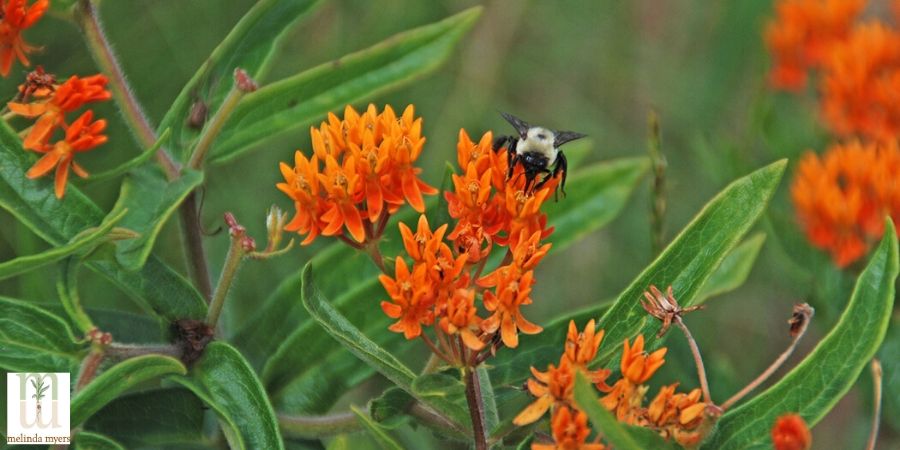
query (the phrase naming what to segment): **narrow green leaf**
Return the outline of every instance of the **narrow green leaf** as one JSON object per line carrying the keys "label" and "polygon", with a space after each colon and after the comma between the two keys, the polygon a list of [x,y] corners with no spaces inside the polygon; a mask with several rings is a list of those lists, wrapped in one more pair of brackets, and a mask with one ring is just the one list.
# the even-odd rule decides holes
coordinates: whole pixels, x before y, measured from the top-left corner
{"label": "narrow green leaf", "polygon": [[0,367],[15,372],[75,372],[85,345],[77,340],[68,324],[61,318],[25,302],[0,296]]}
{"label": "narrow green leaf", "polygon": [[463,434],[469,434],[471,425],[465,423],[458,413],[458,408],[450,401],[439,396],[423,397],[421,392],[417,392],[413,383],[416,377],[414,373],[395,357],[370,339],[332,307],[314,284],[311,265],[307,264],[303,272],[302,301],[310,314],[324,330],[353,354],[380,373],[399,387],[405,390],[452,422],[454,429]]}
{"label": "narrow green leaf", "polygon": [[[35,180],[27,179],[24,174],[35,160],[21,147],[21,141],[5,122],[0,124],[0,207],[8,211],[41,238],[55,246],[64,245],[85,229],[97,226],[104,220],[104,214],[99,207],[81,193],[75,186],[69,185],[64,199],[55,199],[51,176]],[[136,272],[128,271],[114,261],[101,260],[88,263],[89,267],[114,283],[146,309],[171,321],[183,318],[204,318],[206,311],[206,305],[200,294],[187,280],[152,255],[141,270]]]}
{"label": "narrow green leaf", "polygon": [[125,447],[113,440],[103,435],[86,431],[80,431],[75,434],[73,441],[74,447],[75,450],[125,450]]}
{"label": "narrow green leaf", "polygon": [[708,279],[697,296],[697,304],[704,302],[709,298],[735,290],[745,282],[767,237],[764,233],[757,233],[744,241],[733,249],[720,264]]}
{"label": "narrow green leaf", "polygon": [[0,280],[7,278],[53,263],[76,253],[81,253],[92,248],[103,240],[117,223],[121,220],[127,211],[121,210],[104,221],[98,228],[85,230],[68,243],[38,254],[19,257],[12,260],[0,263]]}
{"label": "narrow green leaf", "polygon": [[141,235],[137,238],[122,242],[116,248],[116,259],[128,270],[138,270],[143,266],[149,256],[159,232],[175,210],[190,193],[203,182],[203,176],[201,172],[183,168],[180,178],[170,182],[158,166],[147,164],[129,173],[122,184],[119,199],[112,210],[128,209],[128,213],[123,220],[121,226],[135,231]]}
{"label": "narrow green leaf", "polygon": [[165,375],[187,373],[184,365],[179,361],[170,357],[158,355],[142,355],[121,362],[106,370],[76,394],[72,400],[71,409],[71,426],[76,427],[117,397],[128,390],[143,383]]}
{"label": "narrow green leaf", "polygon": [[601,433],[606,441],[618,450],[636,450],[653,449],[657,450],[676,449],[681,447],[667,441],[657,434],[649,430],[630,427],[617,421],[614,415],[601,405],[592,384],[586,380],[582,372],[577,372],[574,390],[574,398],[579,408],[585,412],[596,431]]}
{"label": "narrow green leaf", "polygon": [[368,98],[420,78],[436,69],[447,59],[458,41],[471,27],[482,11],[480,7],[474,7],[439,22],[398,34],[368,49],[349,55],[263,87],[245,96],[233,113],[210,156],[211,162],[222,162],[232,159],[277,134],[303,128],[330,111],[363,98]]}
{"label": "narrow green leaf", "polygon": [[254,371],[236,349],[224,342],[215,341],[207,346],[202,357],[193,365],[189,376],[172,378],[177,382],[191,390],[215,411],[223,425],[223,430],[231,449],[283,449],[284,445],[274,411]]}
{"label": "narrow green leaf", "polygon": [[900,266],[896,233],[893,224],[888,220],[881,243],[873,253],[866,268],[859,276],[849,303],[838,322],[809,355],[777,383],[749,401],[727,412],[719,421],[714,435],[704,444],[704,448],[725,450],[732,449],[767,448],[771,445],[769,431],[778,416],[790,412],[799,414],[812,426],[820,421],[852,386],[881,344],[890,321],[895,293],[895,284]]}
{"label": "narrow green leaf", "polygon": [[183,88],[160,124],[159,130],[172,129],[171,152],[186,160],[190,148],[198,135],[198,130],[189,126],[188,121],[194,101],[203,101],[211,115],[218,109],[232,85],[231,80],[235,68],[242,68],[258,82],[263,82],[273,61],[273,56],[285,32],[317,4],[319,0],[260,0],[247,12]]}
{"label": "narrow green leaf", "polygon": [[368,431],[380,448],[384,450],[402,450],[403,448],[396,440],[392,438],[384,428],[372,420],[365,411],[363,411],[356,407],[351,405],[350,408],[357,417],[359,421]]}
{"label": "narrow green leaf", "polygon": [[131,448],[193,443],[203,440],[203,425],[204,407],[202,401],[186,389],[179,387],[148,390],[122,396],[111,402],[92,416],[84,425],[85,429],[106,435]]}
{"label": "narrow green leaf", "polygon": [[171,129],[166,129],[159,137],[155,143],[149,148],[136,157],[112,169],[98,173],[92,173],[87,180],[92,182],[110,179],[120,176],[149,162],[156,154],[171,133]]}
{"label": "narrow green leaf", "polygon": [[[618,343],[639,333],[644,334],[649,344],[654,343],[656,330],[661,326],[656,320],[650,320],[638,301],[644,291],[652,284],[664,289],[671,285],[676,297],[683,306],[696,305],[698,292],[728,253],[739,241],[761,214],[775,190],[786,166],[786,160],[780,160],[733,182],[711,200],[650,266],[645,269],[619,296],[616,302],[600,319],[599,328],[606,330],[605,342]],[[616,344],[601,347],[599,362],[608,362],[618,347]]]}
{"label": "narrow green leaf", "polygon": [[484,425],[486,430],[492,430],[496,428],[500,422],[493,386],[487,369],[484,365],[480,365],[476,370],[475,376],[477,377],[481,391],[481,396],[483,404],[485,423]]}

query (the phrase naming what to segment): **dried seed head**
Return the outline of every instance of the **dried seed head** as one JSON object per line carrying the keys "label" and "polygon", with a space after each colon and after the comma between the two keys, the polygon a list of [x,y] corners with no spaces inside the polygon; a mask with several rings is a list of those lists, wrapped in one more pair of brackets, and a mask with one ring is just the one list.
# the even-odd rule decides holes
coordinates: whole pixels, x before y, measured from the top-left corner
{"label": "dried seed head", "polygon": [[814,309],[806,303],[796,304],[794,306],[792,315],[788,322],[790,326],[790,333],[791,337],[795,337],[804,332],[809,322],[814,313]]}

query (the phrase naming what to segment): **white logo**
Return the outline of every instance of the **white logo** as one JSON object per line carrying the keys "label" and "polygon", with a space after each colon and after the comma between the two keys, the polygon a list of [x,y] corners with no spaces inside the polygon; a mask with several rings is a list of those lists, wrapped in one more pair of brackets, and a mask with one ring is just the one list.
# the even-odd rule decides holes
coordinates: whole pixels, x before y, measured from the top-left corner
{"label": "white logo", "polygon": [[7,373],[7,444],[25,445],[70,444],[70,373]]}

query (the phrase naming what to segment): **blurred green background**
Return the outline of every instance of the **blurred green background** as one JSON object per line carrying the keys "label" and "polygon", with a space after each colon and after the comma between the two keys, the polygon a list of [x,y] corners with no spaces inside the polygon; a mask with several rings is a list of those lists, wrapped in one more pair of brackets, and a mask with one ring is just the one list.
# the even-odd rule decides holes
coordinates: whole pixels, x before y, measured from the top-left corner
{"label": "blurred green background", "polygon": [[[769,1],[704,2],[683,0],[575,1],[327,0],[286,38],[271,81],[370,45],[403,30],[430,23],[479,3],[486,7],[482,17],[448,62],[422,81],[369,100],[399,109],[412,102],[423,119],[428,143],[422,159],[425,180],[439,185],[444,160],[455,161],[456,136],[461,126],[476,136],[487,130],[510,131],[497,112],[506,110],[534,123],[587,133],[595,143],[589,161],[647,154],[647,113],[657,110],[662,128],[662,148],[668,160],[667,242],[729,180],[785,156],[793,162],[806,148],[822,149],[829,138],[817,124],[813,96],[788,96],[771,92],[764,83],[768,60],[760,34],[772,8]],[[794,225],[787,192],[791,174],[790,168],[769,213],[756,228],[769,235],[747,285],[712,301],[705,310],[686,319],[707,359],[714,399],[725,399],[764,369],[789,344],[786,322],[794,302],[808,301],[818,309],[811,331],[785,370],[795,364],[833,324],[849,295],[853,276],[840,274],[823,255],[807,246]],[[127,73],[152,122],[157,123],[183,85],[253,2],[248,0],[103,1],[101,13]],[[539,271],[533,306],[524,313],[539,324],[562,312],[615,296],[652,259],[649,226],[650,197],[646,181],[614,223],[564,252],[551,255]],[[232,211],[259,241],[265,240],[265,211],[273,203],[292,211],[291,204],[274,186],[280,179],[277,162],[291,159],[294,149],[310,149],[308,133],[299,132],[273,139],[248,156],[208,171],[201,219],[210,231],[220,226],[223,211]],[[226,312],[226,326],[233,329],[258,306],[281,279],[298,270],[326,241],[277,259],[244,265]],[[870,382],[867,369],[856,386],[813,431],[816,449],[862,448],[871,420]],[[48,18],[27,33],[28,40],[45,48],[31,60],[62,77],[96,71],[74,24]],[[81,158],[84,167],[97,173],[133,157],[138,149],[111,103],[96,109],[111,121],[109,144]],[[0,259],[36,252],[46,245],[6,214],[0,214]],[[1,294],[47,302],[57,301],[51,273],[37,273],[0,283]],[[678,338],[669,340],[669,362],[655,379],[660,384],[680,380],[685,390],[697,385],[687,346]],[[117,289],[89,273],[83,274],[82,296],[88,305],[137,310]],[[176,220],[169,221],[154,250],[174,266],[185,269]],[[90,184],[75,181],[108,209],[118,195],[118,180]],[[206,238],[213,273],[217,275],[229,240],[224,233]],[[883,428],[879,448],[899,448],[898,429]],[[11,92],[25,69],[18,68],[0,87],[0,92]],[[898,425],[897,411],[888,404],[884,419]],[[356,392],[350,398],[365,401],[366,392]],[[378,298],[364,306],[377,311]]]}

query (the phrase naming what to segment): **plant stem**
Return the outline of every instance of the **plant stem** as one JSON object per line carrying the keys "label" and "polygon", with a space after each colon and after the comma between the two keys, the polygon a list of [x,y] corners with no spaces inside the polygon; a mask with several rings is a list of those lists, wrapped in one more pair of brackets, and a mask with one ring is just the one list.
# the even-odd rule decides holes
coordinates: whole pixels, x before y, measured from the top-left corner
{"label": "plant stem", "polygon": [[378,239],[367,242],[364,246],[364,250],[369,256],[382,273],[390,275],[386,268],[384,261],[384,259],[380,251],[379,245],[379,240]]}
{"label": "plant stem", "polygon": [[212,118],[204,128],[192,153],[187,166],[198,171],[202,166],[205,158],[214,141],[218,136],[226,122],[245,93],[243,90],[238,89],[236,83],[230,91],[221,105]]}
{"label": "plant stem", "polygon": [[[89,50],[102,71],[108,75],[110,88],[126,122],[141,146],[149,149],[157,140],[156,132],[144,113],[140,103],[133,93],[110,43],[106,37],[99,17],[91,0],[80,0],[75,10],[76,20],[83,32]],[[211,283],[205,254],[202,244],[202,230],[199,224],[199,214],[193,192],[180,207],[180,218],[186,256],[191,275],[204,298],[210,299]],[[180,167],[164,147],[154,154],[158,163],[162,168],[168,180],[176,180],[180,175]]]}
{"label": "plant stem", "polygon": [[698,375],[705,403],[712,404],[712,401],[704,365],[699,349],[689,330],[682,320],[680,316],[675,316],[674,322],[682,331],[688,341],[690,347],[697,367]]}
{"label": "plant stem", "polygon": [[155,354],[180,358],[181,356],[181,350],[176,345],[168,344],[146,345],[112,343],[106,347],[106,355],[111,358],[120,360],[150,354]]}
{"label": "plant stem", "polygon": [[794,334],[790,345],[767,369],[740,391],[720,405],[721,409],[724,411],[728,409],[761,384],[777,370],[789,357],[795,349],[797,344],[805,333],[809,323],[812,312],[808,305],[804,305],[809,311]]}
{"label": "plant stem", "polygon": [[474,367],[467,367],[465,370],[466,395],[470,413],[473,429],[473,437],[476,450],[488,450],[487,438],[485,430],[484,419],[483,402],[477,374]]}
{"label": "plant stem", "polygon": [[354,413],[350,412],[342,412],[323,416],[307,416],[278,414],[278,420],[279,426],[287,436],[304,438],[309,439],[320,438],[359,431],[362,427]]}
{"label": "plant stem", "polygon": [[223,306],[225,299],[239,267],[244,255],[244,250],[240,239],[233,238],[230,245],[222,271],[211,302],[206,321],[209,326],[215,328]]}
{"label": "plant stem", "polygon": [[871,370],[873,379],[874,391],[873,421],[868,442],[865,450],[874,450],[878,435],[880,422],[882,394],[882,368],[879,359],[873,359],[871,363]]}
{"label": "plant stem", "polygon": [[100,347],[94,346],[82,362],[77,380],[76,382],[75,391],[79,391],[87,385],[95,376],[97,371],[105,356],[104,350]]}
{"label": "plant stem", "polygon": [[648,115],[648,150],[651,158],[653,173],[653,181],[651,203],[651,247],[654,257],[659,254],[663,247],[665,230],[664,225],[664,219],[666,208],[665,187],[667,162],[661,150],[660,130],[658,116],[652,109]]}

